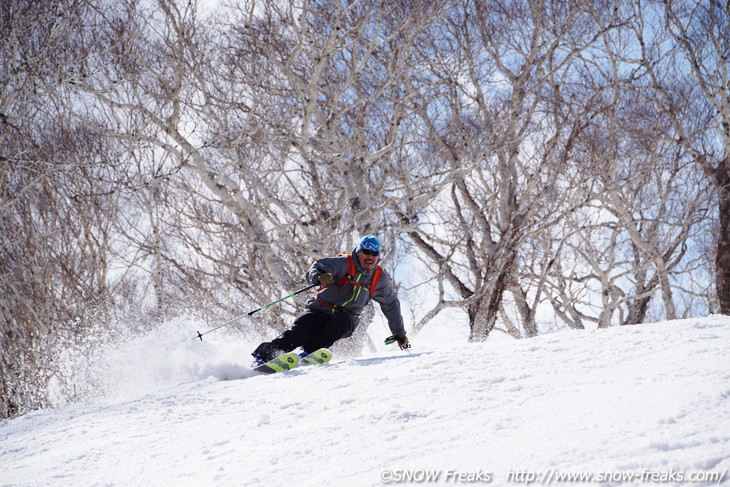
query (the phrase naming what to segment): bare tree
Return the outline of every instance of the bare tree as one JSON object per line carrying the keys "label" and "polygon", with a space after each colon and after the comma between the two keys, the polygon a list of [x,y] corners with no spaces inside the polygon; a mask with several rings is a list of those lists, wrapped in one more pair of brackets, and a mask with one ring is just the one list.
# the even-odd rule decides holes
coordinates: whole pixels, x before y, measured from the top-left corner
{"label": "bare tree", "polygon": [[[177,175],[157,180],[164,194],[164,226],[151,225],[152,236],[136,232],[135,241],[141,253],[165,264],[168,284],[173,288],[204,293],[221,309],[262,302],[301,285],[301,277],[314,258],[352,248],[358,233],[390,233],[393,206],[399,204],[401,181],[391,175],[403,173],[408,153],[400,148],[406,107],[414,95],[406,92],[406,79],[414,67],[409,57],[416,39],[438,16],[438,3],[423,8],[369,1],[347,6],[329,2],[244,2],[227,9],[225,19],[199,20],[195,2],[158,1],[155,9],[133,1],[123,3],[129,20],[99,34],[111,47],[89,64],[83,88],[94,101],[77,121],[139,153],[150,182],[154,160],[166,161],[163,172]],[[281,329],[287,313],[267,316],[266,325]],[[137,202],[148,208],[156,206],[148,197]],[[146,228],[130,221],[129,230]],[[157,273],[155,288],[165,286]],[[231,285],[241,294],[229,295]],[[141,155],[153,149],[155,156]]]}
{"label": "bare tree", "polygon": [[[594,321],[602,328],[615,323],[632,324],[645,321],[651,297],[661,296],[662,312],[652,317],[671,319],[691,313],[695,295],[702,295],[706,289],[687,278],[698,269],[697,250],[693,248],[693,236],[705,218],[709,195],[698,173],[677,150],[675,144],[663,142],[656,134],[668,133],[670,123],[646,108],[646,104],[632,93],[633,73],[626,68],[627,53],[634,45],[623,29],[613,28],[600,31],[600,41],[576,65],[581,77],[570,79],[580,88],[571,90],[571,99],[580,99],[588,109],[577,113],[574,119],[581,128],[576,133],[571,158],[580,176],[574,181],[581,187],[575,191],[585,200],[584,208],[568,216],[540,237],[538,245],[544,250],[537,252],[526,272],[549,299],[557,316],[571,327],[583,328],[586,321]],[[615,26],[622,25],[635,14],[621,8],[616,13]],[[680,311],[676,307],[677,298],[689,305]],[[520,307],[521,297],[516,293],[516,304]]]}
{"label": "bare tree", "polygon": [[83,77],[82,64],[93,48],[79,40],[85,26],[93,23],[94,11],[86,0],[56,1],[3,1],[0,13],[0,179],[0,360],[3,369],[0,378],[0,416],[7,417],[49,404],[49,388],[53,380],[61,388],[65,380],[58,359],[64,348],[81,344],[94,325],[93,314],[106,312],[111,300],[108,286],[108,249],[110,245],[110,228],[116,211],[109,183],[114,154],[109,145],[88,131],[70,124],[68,114],[72,105],[71,87]]}
{"label": "bare tree", "polygon": [[671,128],[663,133],[653,134],[656,138],[672,143],[683,150],[705,174],[715,188],[719,226],[715,263],[717,302],[721,313],[730,314],[730,86],[730,14],[727,3],[714,0],[682,2],[667,1],[651,2],[635,0],[634,7],[636,14],[630,27],[640,48],[637,58],[632,60],[638,68],[632,85],[643,98],[645,103],[667,120]]}
{"label": "bare tree", "polygon": [[[566,108],[572,65],[578,54],[591,46],[601,29],[610,27],[610,20],[603,26],[594,25],[590,11],[578,5],[559,2],[503,2],[471,3],[453,8],[445,21],[443,33],[448,40],[436,39],[429,52],[440,52],[428,60],[431,76],[441,80],[442,90],[427,107],[417,110],[434,143],[433,150],[453,172],[451,188],[441,201],[441,211],[436,207],[420,227],[408,233],[420,252],[438,266],[440,297],[438,304],[422,321],[421,326],[443,308],[457,306],[468,309],[472,340],[484,340],[495,326],[505,292],[511,290],[519,305],[527,335],[537,334],[534,322],[534,302],[528,302],[528,292],[518,283],[520,250],[528,239],[561,219],[560,215],[570,210],[569,158],[571,145],[580,127],[575,117],[584,109],[576,106],[577,114]],[[449,292],[441,283],[448,283],[454,292]]]}
{"label": "bare tree", "polygon": [[[570,326],[582,328],[584,321],[595,321],[600,328],[615,324],[635,324],[645,321],[652,297],[660,296],[662,312],[654,317],[672,319],[689,312],[689,307],[679,312],[675,293],[685,297],[706,291],[701,286],[685,285],[687,274],[696,271],[698,258],[692,239],[706,215],[710,196],[700,174],[673,142],[661,139],[672,130],[671,122],[648,107],[642,98],[636,95],[634,84],[635,72],[627,68],[631,53],[636,46],[623,27],[603,32],[600,47],[582,58],[582,82],[594,93],[593,110],[577,140],[575,157],[587,183],[584,188],[587,204],[569,218],[560,235],[547,244],[550,249],[560,249],[555,253],[554,272],[549,275],[547,293],[555,311]],[[624,8],[619,15],[625,19],[620,25],[630,25],[636,13]]]}
{"label": "bare tree", "polygon": [[599,158],[602,169],[594,165],[597,183],[591,202],[565,222],[568,231],[566,237],[555,244],[556,251],[552,270],[545,281],[545,295],[549,297],[555,311],[564,322],[575,328],[583,328],[586,322],[593,322],[602,328],[617,324],[637,324],[645,321],[651,298],[660,295],[663,313],[653,315],[654,319],[673,319],[691,313],[691,308],[677,309],[677,296],[702,292],[702,288],[683,284],[684,278],[697,270],[697,256],[692,248],[691,236],[704,217],[708,193],[692,167],[678,162],[674,168],[640,162],[638,156],[624,164],[617,164],[610,153],[602,152]]}

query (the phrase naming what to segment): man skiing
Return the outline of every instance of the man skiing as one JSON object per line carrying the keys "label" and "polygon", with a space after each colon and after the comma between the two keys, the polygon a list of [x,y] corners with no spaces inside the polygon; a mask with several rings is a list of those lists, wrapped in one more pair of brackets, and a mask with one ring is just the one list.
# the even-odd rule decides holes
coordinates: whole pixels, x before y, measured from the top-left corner
{"label": "man skiing", "polygon": [[360,241],[351,256],[347,254],[318,260],[311,267],[305,277],[310,284],[321,284],[316,297],[308,300],[306,304],[307,310],[296,318],[292,327],[271,341],[260,344],[252,354],[258,363],[265,363],[282,354],[301,346],[306,355],[322,348],[327,348],[340,339],[350,337],[357,327],[360,314],[371,298],[380,304],[381,309],[387,319],[390,329],[401,349],[409,348],[409,343],[404,327],[399,302],[390,277],[377,263],[381,252],[381,244],[378,238],[372,235],[366,235]]}

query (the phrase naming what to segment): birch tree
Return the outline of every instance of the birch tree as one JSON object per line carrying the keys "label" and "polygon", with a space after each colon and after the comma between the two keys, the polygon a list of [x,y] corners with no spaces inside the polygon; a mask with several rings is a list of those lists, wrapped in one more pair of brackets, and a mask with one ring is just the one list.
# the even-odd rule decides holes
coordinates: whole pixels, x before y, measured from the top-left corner
{"label": "birch tree", "polygon": [[[129,17],[123,28],[111,26],[101,35],[112,47],[88,69],[95,74],[82,85],[93,103],[78,121],[131,147],[153,147],[168,164],[166,172],[182,171],[168,182],[186,197],[168,200],[171,209],[163,238],[181,254],[163,251],[158,254],[175,273],[179,289],[205,289],[213,301],[243,306],[270,301],[272,297],[301,286],[301,276],[315,258],[353,248],[357,237],[368,232],[388,235],[394,201],[400,199],[400,184],[390,175],[403,169],[403,152],[397,149],[406,106],[413,95],[405,91],[405,81],[413,68],[410,58],[413,44],[439,13],[436,3],[425,8],[368,1],[347,6],[329,2],[243,2],[226,11],[226,18],[199,19],[195,2],[158,1],[153,9],[132,1],[124,4]],[[286,314],[295,310],[285,302],[283,315],[269,316],[267,326],[284,327]],[[232,285],[241,296],[226,295]]]}
{"label": "birch tree", "polygon": [[[692,238],[705,218],[709,202],[709,194],[700,172],[673,142],[664,140],[662,134],[672,133],[672,123],[664,116],[650,109],[634,91],[634,73],[626,62],[636,45],[625,29],[612,29],[601,36],[600,49],[584,57],[583,82],[599,95],[594,98],[595,109],[578,141],[579,164],[584,166],[588,204],[568,220],[565,235],[560,241],[561,251],[556,254],[554,278],[548,279],[550,298],[556,312],[573,327],[581,328],[584,321],[595,321],[600,328],[615,324],[637,324],[645,320],[653,296],[661,297],[661,313],[653,313],[654,319],[673,319],[688,312],[688,308],[678,311],[676,294],[689,295],[706,291],[701,288],[690,289],[680,284],[686,275],[697,270],[698,256]],[[624,9],[622,16],[632,23],[635,13]]]}
{"label": "birch tree", "polygon": [[[568,96],[573,62],[578,54],[591,46],[601,29],[610,27],[610,15],[603,25],[594,25],[590,12],[579,5],[560,2],[476,2],[454,7],[445,20],[444,31],[448,41],[434,40],[434,50],[441,53],[430,61],[431,76],[441,79],[442,89],[428,107],[422,107],[418,112],[434,143],[434,151],[454,173],[449,192],[444,194],[443,210],[434,209],[425,222],[409,234],[421,254],[437,264],[440,294],[438,305],[426,315],[422,324],[444,308],[458,306],[468,309],[472,340],[484,340],[495,326],[505,292],[512,289],[521,301],[527,335],[536,334],[533,315],[517,280],[520,249],[529,238],[560,219],[560,214],[570,207],[569,158],[570,148],[579,126],[564,101]],[[575,107],[579,113],[586,108]]]}
{"label": "birch tree", "polygon": [[714,188],[717,207],[718,234],[716,243],[715,266],[717,303],[719,313],[730,314],[730,86],[730,14],[727,3],[713,0],[682,2],[668,1],[648,2],[638,0],[633,3],[635,14],[630,29],[640,47],[632,62],[638,68],[633,85],[645,103],[668,121],[671,130],[653,135],[658,139],[671,143],[682,149],[703,172]]}
{"label": "birch tree", "polygon": [[[83,31],[97,17],[88,2],[77,0],[56,2],[11,0],[3,3],[0,12],[0,177],[0,293],[0,416],[6,417],[49,405],[49,388],[53,380],[57,387],[63,387],[64,376],[57,361],[64,348],[81,344],[94,326],[93,314],[108,312],[111,301],[107,277],[111,227],[116,211],[111,189],[115,153],[113,147],[90,132],[71,124],[68,114],[72,107],[72,86],[83,77],[82,62],[93,53],[93,47],[80,41]],[[72,390],[57,391],[58,395],[73,396]]]}

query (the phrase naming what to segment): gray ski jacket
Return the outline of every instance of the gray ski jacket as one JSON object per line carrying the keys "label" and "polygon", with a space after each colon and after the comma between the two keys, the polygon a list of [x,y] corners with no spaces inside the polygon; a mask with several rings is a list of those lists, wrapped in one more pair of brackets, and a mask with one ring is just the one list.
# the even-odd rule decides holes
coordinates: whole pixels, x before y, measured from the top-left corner
{"label": "gray ski jacket", "polygon": [[[310,310],[328,313],[334,313],[335,309],[345,311],[353,316],[356,324],[363,309],[370,300],[370,285],[374,271],[364,271],[360,266],[357,256],[353,253],[352,257],[356,269],[355,276],[350,276],[351,280],[362,285],[357,285],[350,282],[344,282],[348,272],[348,260],[346,256],[342,256],[320,259],[313,264],[307,274],[307,281],[311,284],[318,284],[318,275],[325,273],[329,273],[333,275],[335,283],[319,291],[316,298],[310,298],[306,305]],[[393,334],[405,335],[405,330],[399,302],[389,275],[383,269],[382,274],[372,297],[379,305],[388,322],[389,328]]]}

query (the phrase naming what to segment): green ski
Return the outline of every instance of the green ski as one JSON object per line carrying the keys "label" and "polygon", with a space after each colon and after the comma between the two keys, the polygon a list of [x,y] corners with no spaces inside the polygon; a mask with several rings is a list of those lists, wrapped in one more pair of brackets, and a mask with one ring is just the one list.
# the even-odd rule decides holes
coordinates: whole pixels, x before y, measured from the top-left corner
{"label": "green ski", "polygon": [[316,365],[325,363],[329,362],[332,356],[331,352],[327,348],[322,348],[300,358],[300,366],[312,365]]}
{"label": "green ski", "polygon": [[294,353],[288,353],[275,358],[270,361],[253,368],[254,371],[269,374],[271,374],[287,370],[291,370],[292,368],[296,367],[299,361],[299,356]]}

